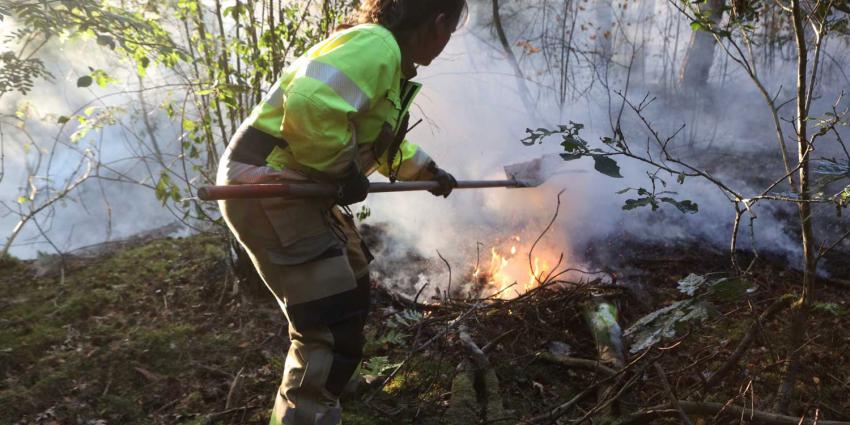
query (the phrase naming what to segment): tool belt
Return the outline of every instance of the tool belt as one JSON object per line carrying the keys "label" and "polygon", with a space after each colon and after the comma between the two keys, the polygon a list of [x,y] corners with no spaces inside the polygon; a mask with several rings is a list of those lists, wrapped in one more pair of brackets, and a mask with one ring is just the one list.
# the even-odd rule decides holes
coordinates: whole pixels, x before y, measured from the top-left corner
{"label": "tool belt", "polygon": [[288,141],[268,134],[249,125],[242,125],[236,132],[230,141],[231,159],[238,162],[258,166],[266,166],[266,159],[275,147],[283,149],[288,148]]}

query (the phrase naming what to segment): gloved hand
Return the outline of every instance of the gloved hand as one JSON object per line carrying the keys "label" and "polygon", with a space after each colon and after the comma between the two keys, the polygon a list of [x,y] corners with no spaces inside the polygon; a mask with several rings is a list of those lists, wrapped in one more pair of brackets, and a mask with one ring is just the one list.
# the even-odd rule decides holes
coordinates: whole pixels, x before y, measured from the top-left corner
{"label": "gloved hand", "polygon": [[452,191],[453,188],[457,186],[457,181],[451,174],[440,168],[434,166],[435,169],[433,170],[434,176],[432,180],[436,181],[441,185],[436,189],[428,191],[436,196],[442,196],[446,199]]}
{"label": "gloved hand", "polygon": [[354,167],[348,173],[340,182],[336,198],[337,205],[345,206],[365,200],[368,194],[369,186],[369,179]]}

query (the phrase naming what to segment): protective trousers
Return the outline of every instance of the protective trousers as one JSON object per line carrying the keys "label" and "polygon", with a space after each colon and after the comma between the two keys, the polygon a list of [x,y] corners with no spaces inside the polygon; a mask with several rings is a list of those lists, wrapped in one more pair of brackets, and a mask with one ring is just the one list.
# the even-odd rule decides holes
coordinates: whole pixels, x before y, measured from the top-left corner
{"label": "protective trousers", "polygon": [[351,216],[342,212],[327,199],[289,199],[276,198],[257,200],[221,200],[220,205],[225,221],[248,252],[259,273],[282,307],[289,322],[290,347],[286,358],[282,382],[276,397],[270,425],[337,425],[341,418],[339,396],[360,363],[364,341],[363,330],[369,306],[369,280],[368,265],[371,257],[357,233]]}

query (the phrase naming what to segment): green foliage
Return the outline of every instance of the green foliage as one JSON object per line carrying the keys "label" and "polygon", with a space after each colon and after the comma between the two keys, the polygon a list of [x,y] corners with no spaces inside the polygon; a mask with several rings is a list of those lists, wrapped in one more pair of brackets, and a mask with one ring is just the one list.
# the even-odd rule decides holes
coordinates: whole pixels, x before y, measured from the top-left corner
{"label": "green foliage", "polygon": [[[381,335],[376,337],[373,334],[368,337],[364,351],[367,353],[372,353],[377,351],[384,352],[392,348],[404,347],[408,344],[409,334],[405,331],[425,318],[420,312],[413,310],[404,310],[394,314],[385,322],[385,327]],[[371,380],[389,370],[398,366],[398,363],[392,363],[387,356],[371,356],[364,364],[360,371],[361,375]]]}
{"label": "green foliage", "polygon": [[700,210],[697,204],[690,200],[685,200],[679,201],[668,196],[659,196],[666,194],[676,194],[676,192],[668,191],[664,191],[656,193],[651,192],[643,188],[628,188],[618,192],[619,195],[631,191],[635,191],[641,197],[636,199],[627,199],[623,207],[624,210],[632,210],[637,208],[649,206],[655,212],[663,202],[676,207],[681,213],[696,213]]}
{"label": "green foliage", "polygon": [[11,255],[7,253],[0,253],[0,270],[3,270],[20,266],[22,263],[18,258]]}
{"label": "green foliage", "polygon": [[181,201],[181,190],[179,186],[173,182],[167,170],[163,170],[160,174],[160,177],[155,187],[155,197],[164,205],[170,200],[177,201]]}
{"label": "green foliage", "polygon": [[[116,124],[120,115],[126,112],[123,108],[113,107],[106,107],[100,108],[90,107],[85,109],[82,115],[77,115],[74,117],[78,123],[76,130],[71,134],[70,139],[74,144],[83,139],[91,130],[99,130],[105,127]],[[57,122],[63,123],[68,121],[71,118],[61,116]]]}
{"label": "green foliage", "polygon": [[[597,148],[591,148],[586,140],[581,137],[580,133],[584,126],[583,124],[570,121],[570,125],[559,125],[556,130],[541,128],[534,130],[530,129],[526,129],[527,136],[520,141],[525,145],[530,146],[537,144],[542,144],[546,138],[555,135],[561,135],[561,146],[564,152],[559,155],[566,161],[579,159],[583,157],[591,157],[594,161],[594,168],[601,173],[614,178],[623,178],[620,174],[620,169],[616,161],[610,157],[611,153],[602,150]],[[608,142],[602,141],[607,144]]]}
{"label": "green foliage", "polygon": [[371,211],[369,207],[365,205],[362,205],[360,209],[356,214],[358,221],[362,222],[366,220],[371,214]]}
{"label": "green foliage", "polygon": [[816,302],[812,306],[812,310],[816,312],[826,313],[833,316],[838,317],[844,316],[850,314],[850,309],[844,308],[839,305],[835,303]]}
{"label": "green foliage", "polygon": [[607,156],[599,155],[593,155],[594,163],[594,168],[601,173],[606,175],[610,177],[618,178],[622,178],[618,164],[614,160]]}
{"label": "green foliage", "polygon": [[92,76],[88,75],[79,78],[76,83],[77,87],[84,88],[90,87],[93,81],[93,80]]}
{"label": "green foliage", "polygon": [[401,364],[390,362],[388,356],[374,356],[364,363],[360,370],[361,375],[368,379],[371,378],[383,375],[384,373],[397,367]]}
{"label": "green foliage", "polygon": [[[12,38],[25,44],[34,39],[48,40],[55,37],[93,37],[97,44],[138,59],[152,57],[168,66],[186,58],[185,53],[176,48],[167,31],[160,26],[154,14],[144,8],[135,9],[104,0],[82,0],[71,2],[38,2],[27,0],[8,0],[0,14],[14,17],[26,30],[15,33]],[[25,92],[36,79],[50,77],[38,58],[22,59],[10,54],[3,57],[4,66],[0,78],[0,95],[8,90],[3,85],[3,74],[13,74],[18,76],[18,86],[11,88]],[[83,77],[78,81],[78,86],[87,87],[94,81],[99,83],[109,81],[92,74],[91,79]],[[36,53],[32,50],[27,56]]]}
{"label": "green foliage", "polygon": [[[594,161],[594,169],[602,174],[615,178],[622,178],[619,165],[612,157],[618,155],[628,155],[629,151],[625,144],[623,135],[618,129],[612,137],[599,138],[605,148],[594,148],[579,134],[585,125],[571,121],[569,125],[559,125],[556,130],[541,128],[535,130],[526,129],[527,136],[520,141],[525,145],[530,146],[543,143],[548,137],[555,135],[561,135],[561,147],[565,151],[559,155],[567,162],[585,157],[591,157]],[[678,200],[672,197],[676,192],[667,190],[657,191],[656,187],[660,184],[663,188],[667,186],[666,181],[659,177],[660,168],[656,172],[647,174],[652,185],[651,189],[639,188],[626,188],[616,193],[621,194],[634,191],[640,196],[635,199],[627,199],[624,204],[623,210],[631,210],[648,206],[654,211],[658,210],[662,204],[672,205],[681,212],[687,214],[699,212],[698,204],[690,200]],[[673,173],[678,183],[683,184],[686,176],[682,173]]]}
{"label": "green foliage", "polygon": [[[140,148],[132,147],[133,159],[160,165],[148,168],[155,183],[151,187],[157,199],[185,219],[213,220],[215,205],[181,196],[193,192],[192,186],[212,183],[216,161],[235,130],[291,61],[329,33],[344,16],[348,16],[357,2],[352,0],[328,3],[320,7],[304,7],[305,2],[230,2],[223,8],[220,3],[195,0],[178,0],[174,2],[118,2],[114,0],[92,0],[45,2],[30,0],[5,0],[0,15],[21,28],[0,41],[0,94],[13,91],[28,92],[39,79],[51,78],[40,58],[41,48],[67,42],[82,43],[84,48],[98,49],[119,66],[126,65],[135,70],[143,84],[140,98],[157,98],[165,91],[165,98],[159,105],[145,104],[149,117],[161,112],[183,129],[179,137],[164,137],[158,141],[146,134],[136,134]],[[95,130],[120,123],[122,110],[108,105],[108,99],[81,113],[66,113],[55,118],[63,137],[68,125],[72,144],[79,144]],[[116,81],[110,73],[118,74],[113,68],[95,69],[90,67],[85,75],[75,75],[75,85],[81,89],[110,88]],[[160,81],[149,83],[144,78],[154,69],[173,68],[166,89]],[[122,130],[133,131],[140,126],[133,123]],[[28,111],[21,109],[21,122]],[[77,67],[83,58],[73,58]],[[160,168],[170,169],[168,173],[159,173]],[[148,91],[156,91],[155,96],[147,96]],[[92,156],[95,163],[101,158]]]}
{"label": "green foliage", "polygon": [[16,91],[26,95],[33,87],[35,81],[46,78],[52,78],[52,74],[48,72],[43,62],[37,58],[23,58],[11,51],[7,51],[0,54],[0,96],[6,93]]}
{"label": "green foliage", "polygon": [[[632,191],[636,192],[639,198],[635,199],[627,199],[623,207],[624,210],[632,210],[637,208],[649,206],[654,211],[658,210],[663,203],[671,205],[677,208],[681,213],[695,213],[699,211],[698,204],[690,200],[676,200],[669,195],[676,195],[677,192],[665,190],[657,191],[657,187],[659,184],[663,187],[667,186],[666,181],[658,176],[658,172],[654,173],[647,173],[648,178],[652,184],[651,191],[644,188],[626,188],[616,193],[623,194]],[[677,180],[680,184],[685,180],[681,174],[677,176]]]}

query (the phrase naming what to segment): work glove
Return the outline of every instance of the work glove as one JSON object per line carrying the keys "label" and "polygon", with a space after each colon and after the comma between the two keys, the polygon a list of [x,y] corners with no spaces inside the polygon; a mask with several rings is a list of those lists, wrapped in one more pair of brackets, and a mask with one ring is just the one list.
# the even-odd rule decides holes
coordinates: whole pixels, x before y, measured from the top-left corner
{"label": "work glove", "polygon": [[338,205],[345,206],[365,200],[368,194],[369,186],[369,179],[359,171],[356,167],[352,167],[343,179],[340,181],[336,197],[336,202]]}
{"label": "work glove", "polygon": [[432,173],[433,171],[434,176],[431,180],[436,181],[441,185],[438,188],[428,191],[436,196],[442,196],[446,199],[452,191],[454,187],[457,187],[457,181],[451,174],[433,164]]}

